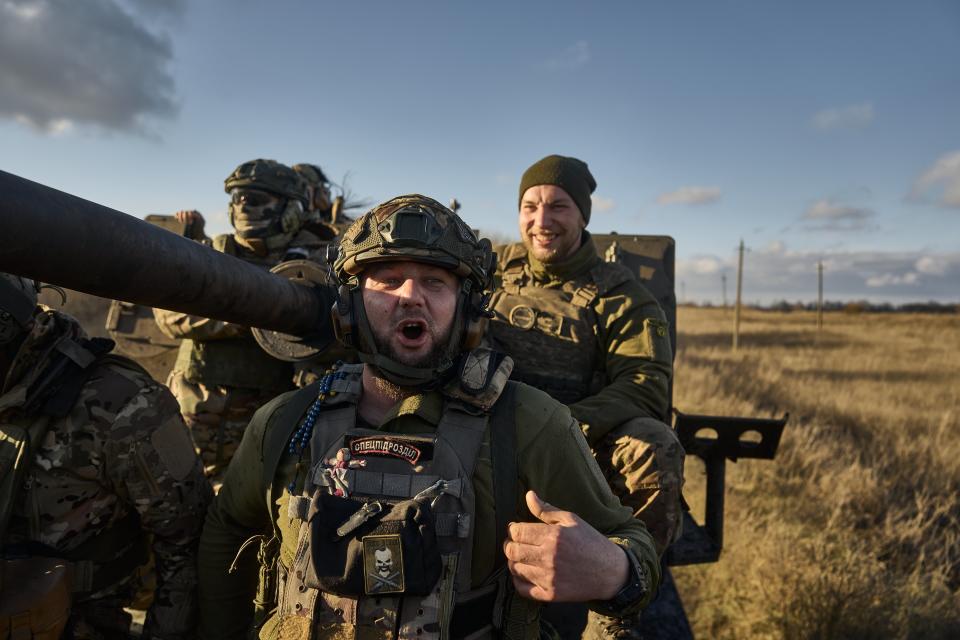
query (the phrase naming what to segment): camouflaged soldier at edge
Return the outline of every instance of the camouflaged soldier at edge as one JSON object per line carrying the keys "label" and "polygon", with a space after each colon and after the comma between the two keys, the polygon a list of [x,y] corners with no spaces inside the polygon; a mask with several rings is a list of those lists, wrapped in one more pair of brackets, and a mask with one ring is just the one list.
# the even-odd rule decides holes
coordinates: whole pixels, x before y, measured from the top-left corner
{"label": "camouflaged soldier at edge", "polygon": [[[268,356],[257,344],[248,328],[236,324],[155,308],[154,315],[160,329],[171,338],[183,339],[176,362],[167,382],[178,401],[208,474],[213,477],[221,476],[241,440],[244,428],[255,410],[275,395],[294,387],[296,366]],[[330,198],[323,174],[314,165],[299,165],[301,172],[271,160],[257,159],[240,165],[225,181],[225,190],[232,196],[228,214],[235,233],[202,240],[215,249],[267,269],[284,261],[298,259],[323,260],[327,244],[339,231],[330,218]],[[332,362],[347,354],[330,352],[322,356]]]}
{"label": "camouflaged soldier at edge", "polygon": [[546,156],[526,170],[519,188],[519,227],[523,242],[498,248],[497,289],[490,305],[495,314],[489,329],[494,346],[511,355],[516,363],[512,377],[545,391],[568,406],[580,424],[615,494],[642,519],[657,541],[660,553],[680,535],[684,452],[672,429],[667,425],[672,357],[666,318],[655,299],[623,266],[602,261],[586,228],[590,218],[591,196],[596,184],[585,163],[572,157]]}
{"label": "camouflaged soldier at edge", "polygon": [[[483,333],[484,303],[494,265],[488,240],[480,241],[455,214],[432,199],[414,195],[389,200],[359,219],[343,237],[334,267],[341,288],[333,319],[340,339],[355,346],[364,364],[335,367],[319,384],[278,397],[255,414],[206,520],[200,553],[201,638],[245,638],[252,620],[260,638],[505,638],[531,640],[540,636],[539,600],[609,598],[591,602],[594,608],[626,613],[646,605],[659,583],[660,568],[653,538],[609,490],[575,420],[564,406],[530,386],[508,381],[511,358],[475,347]],[[411,521],[390,519],[404,504],[424,517]],[[259,539],[259,555],[248,547]],[[532,491],[556,507],[544,506]]]}
{"label": "camouflaged soldier at edge", "polygon": [[0,426],[28,428],[31,444],[22,491],[15,491],[3,539],[4,557],[52,556],[69,560],[73,567],[72,613],[64,638],[91,639],[127,637],[131,618],[124,611],[141,585],[137,568],[144,563],[152,540],[157,582],[153,602],[146,615],[143,637],[177,640],[193,637],[197,620],[197,547],[204,515],[212,494],[173,396],[131,360],[107,354],[113,343],[102,339],[87,340],[78,323],[68,315],[36,306],[35,282],[0,273]]}

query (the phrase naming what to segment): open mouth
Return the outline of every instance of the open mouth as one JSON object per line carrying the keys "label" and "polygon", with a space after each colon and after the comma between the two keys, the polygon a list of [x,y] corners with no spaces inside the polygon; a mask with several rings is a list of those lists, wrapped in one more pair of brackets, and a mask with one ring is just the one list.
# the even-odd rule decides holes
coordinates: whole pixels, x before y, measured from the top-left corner
{"label": "open mouth", "polygon": [[405,342],[412,343],[419,343],[425,336],[427,327],[425,322],[421,320],[407,320],[399,323],[399,331]]}

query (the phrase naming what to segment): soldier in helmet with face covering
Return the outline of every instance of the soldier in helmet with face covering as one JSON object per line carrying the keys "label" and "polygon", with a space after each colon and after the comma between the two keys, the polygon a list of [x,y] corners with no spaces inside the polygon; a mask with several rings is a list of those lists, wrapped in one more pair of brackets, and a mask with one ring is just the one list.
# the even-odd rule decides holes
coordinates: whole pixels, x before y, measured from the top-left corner
{"label": "soldier in helmet with face covering", "polygon": [[[273,358],[260,349],[247,327],[172,311],[155,310],[155,318],[162,331],[171,337],[183,339],[177,361],[167,382],[176,397],[209,475],[215,476],[224,470],[240,441],[245,425],[256,408],[278,393],[293,388],[294,366]],[[229,218],[235,233],[217,236],[207,242],[215,249],[267,269],[289,259],[320,259],[328,241],[310,230],[318,212],[311,207],[323,199],[300,172],[273,160],[257,159],[239,165],[225,180],[225,190],[230,195]],[[177,212],[179,217],[197,212]]]}

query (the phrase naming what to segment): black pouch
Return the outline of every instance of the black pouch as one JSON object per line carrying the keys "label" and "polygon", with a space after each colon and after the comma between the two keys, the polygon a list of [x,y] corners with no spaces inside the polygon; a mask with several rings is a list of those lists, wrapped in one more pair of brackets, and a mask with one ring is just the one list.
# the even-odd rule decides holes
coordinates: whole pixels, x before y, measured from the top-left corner
{"label": "black pouch", "polygon": [[437,543],[432,511],[426,500],[412,499],[394,504],[384,501],[365,501],[335,496],[320,488],[314,496],[308,518],[311,532],[311,567],[304,579],[306,586],[342,596],[402,594],[423,596],[429,594],[441,577],[442,563]]}

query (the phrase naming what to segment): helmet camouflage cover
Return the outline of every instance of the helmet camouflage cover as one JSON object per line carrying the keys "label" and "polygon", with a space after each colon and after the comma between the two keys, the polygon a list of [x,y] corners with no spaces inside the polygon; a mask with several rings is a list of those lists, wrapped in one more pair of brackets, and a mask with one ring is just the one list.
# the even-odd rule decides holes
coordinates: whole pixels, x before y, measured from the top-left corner
{"label": "helmet camouflage cover", "polygon": [[229,193],[234,189],[256,189],[299,200],[302,204],[307,205],[307,182],[300,174],[289,167],[273,160],[265,159],[255,159],[239,165],[225,180],[225,191]]}
{"label": "helmet camouflage cover", "polygon": [[495,258],[489,240],[480,238],[452,211],[435,200],[417,193],[394,198],[379,205],[354,222],[341,239],[333,266],[336,275],[341,284],[354,284],[355,279],[370,263],[396,260],[411,260],[444,267],[471,281],[473,291],[484,291],[491,286]]}

